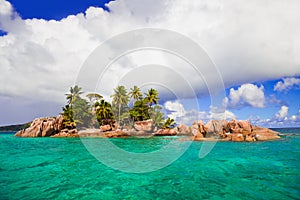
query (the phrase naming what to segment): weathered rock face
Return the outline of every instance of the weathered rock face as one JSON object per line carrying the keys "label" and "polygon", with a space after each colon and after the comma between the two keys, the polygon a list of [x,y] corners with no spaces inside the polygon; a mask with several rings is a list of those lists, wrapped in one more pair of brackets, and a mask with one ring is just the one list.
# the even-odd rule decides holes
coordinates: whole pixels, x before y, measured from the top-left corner
{"label": "weathered rock face", "polygon": [[252,131],[252,126],[249,121],[245,120],[242,120],[238,122],[239,127],[242,129],[242,133],[243,135],[247,135],[251,133]]}
{"label": "weathered rock face", "polygon": [[227,132],[234,133],[241,133],[242,131],[242,130],[238,124],[238,121],[235,119],[230,120],[232,121],[227,122],[227,124],[225,128],[226,133]]}
{"label": "weathered rock face", "polygon": [[256,137],[255,139],[254,135],[249,135],[251,134],[245,136],[245,141],[248,142],[252,142],[256,141]]}
{"label": "weathered rock face", "polygon": [[219,138],[226,141],[243,142],[243,141],[250,142],[259,141],[272,140],[280,138],[279,133],[266,128],[255,127],[248,121],[244,120],[238,121],[234,119],[228,122],[225,120],[213,120],[209,122],[204,126],[204,130],[207,133],[201,135],[199,129],[198,122],[194,122],[191,128],[196,140],[204,140],[215,137]]}
{"label": "weathered rock face", "polygon": [[105,136],[104,132],[100,129],[83,129],[85,130],[80,130],[78,133],[79,137],[105,137]]}
{"label": "weathered rock face", "polygon": [[103,132],[102,130],[98,129],[87,129],[79,131],[78,135],[81,137],[93,137],[110,138],[125,137],[129,136],[129,134],[119,129],[112,131],[107,131]]}
{"label": "weathered rock face", "polygon": [[129,134],[125,132],[121,131],[123,130],[118,129],[113,131],[104,132],[105,136],[105,137],[110,138],[112,138],[125,137],[129,136]]}
{"label": "weathered rock face", "polygon": [[45,137],[54,135],[60,132],[63,126],[63,117],[60,115],[56,116],[58,117],[54,117],[38,118],[34,119],[29,128],[20,131],[15,134],[15,136],[22,137]]}
{"label": "weathered rock face", "polygon": [[191,135],[192,133],[191,129],[186,125],[185,124],[181,124],[177,126],[178,130],[178,135]]}
{"label": "weathered rock face", "polygon": [[177,135],[178,132],[178,128],[176,127],[177,128],[169,129],[160,129],[154,133],[154,136],[172,136]]}
{"label": "weathered rock face", "polygon": [[79,137],[77,129],[65,129],[61,130],[59,133],[49,136],[52,137]]}
{"label": "weathered rock face", "polygon": [[259,141],[263,141],[279,139],[281,137],[278,134],[278,132],[265,128],[259,127],[253,127],[253,134],[256,140]]}
{"label": "weathered rock face", "polygon": [[230,134],[230,136],[229,136],[231,141],[236,142],[243,142],[244,140],[244,136],[242,134],[238,133],[239,134]]}
{"label": "weathered rock face", "polygon": [[151,132],[153,129],[153,120],[151,119],[148,120],[135,122],[134,124],[134,128],[138,131],[142,131]]}
{"label": "weathered rock face", "polygon": [[118,129],[118,124],[119,123],[115,122],[112,124],[102,125],[100,126],[100,130],[103,132],[110,131],[114,131]]}
{"label": "weathered rock face", "polygon": [[199,120],[201,121],[194,121],[191,127],[191,131],[194,136],[197,137],[203,138],[206,134],[207,132],[207,128],[204,126],[203,121]]}
{"label": "weathered rock face", "polygon": [[225,137],[225,135],[224,126],[228,124],[227,123],[225,120],[211,120],[213,121],[209,121],[205,126],[206,130],[207,130],[207,134],[206,137],[210,137],[217,136]]}
{"label": "weathered rock face", "polygon": [[100,129],[102,132],[111,131],[112,129],[113,128],[109,125],[102,125],[101,127],[100,125]]}

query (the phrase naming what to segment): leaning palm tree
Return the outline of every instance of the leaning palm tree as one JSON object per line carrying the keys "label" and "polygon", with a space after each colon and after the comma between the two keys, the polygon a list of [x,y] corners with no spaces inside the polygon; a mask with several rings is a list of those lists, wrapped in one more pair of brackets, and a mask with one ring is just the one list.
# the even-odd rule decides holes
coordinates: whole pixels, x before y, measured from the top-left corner
{"label": "leaning palm tree", "polygon": [[165,121],[163,125],[164,130],[165,129],[169,129],[174,127],[175,125],[175,120],[168,117]]}
{"label": "leaning palm tree", "polygon": [[140,89],[139,87],[135,85],[133,88],[130,88],[131,91],[128,93],[129,97],[133,99],[135,101],[142,98],[142,94]]}
{"label": "leaning palm tree", "polygon": [[129,100],[126,89],[124,86],[116,86],[118,87],[114,89],[114,93],[116,94],[111,95],[113,105],[117,105],[118,107],[118,123],[120,124],[121,109],[122,105],[127,105],[129,101]]}
{"label": "leaning palm tree", "polygon": [[159,99],[158,96],[158,91],[152,88],[148,90],[148,93],[145,93],[147,101],[148,101],[150,108],[151,108],[153,103],[156,104],[157,104]]}
{"label": "leaning palm tree", "polygon": [[83,92],[81,90],[82,88],[77,85],[73,86],[75,87],[70,87],[70,92],[69,94],[65,94],[66,96],[67,101],[68,99],[68,104],[72,106],[75,101]]}

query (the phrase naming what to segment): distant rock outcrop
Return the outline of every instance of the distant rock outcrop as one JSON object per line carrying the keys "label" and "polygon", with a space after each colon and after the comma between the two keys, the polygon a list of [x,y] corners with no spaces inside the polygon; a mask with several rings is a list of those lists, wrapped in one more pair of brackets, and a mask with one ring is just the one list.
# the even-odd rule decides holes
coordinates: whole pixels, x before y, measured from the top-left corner
{"label": "distant rock outcrop", "polygon": [[[203,140],[207,138],[214,138],[223,140],[228,141],[239,142],[243,142],[243,141],[247,142],[262,141],[278,139],[280,138],[279,133],[271,130],[267,128],[265,128],[254,126],[248,121],[244,120],[239,121],[235,119],[229,121],[223,120],[213,120],[208,122],[204,127],[204,133],[201,134],[205,137],[199,136],[199,129],[197,136],[196,134],[194,140]],[[197,126],[194,124],[200,124],[195,122],[194,122],[192,126],[192,131]]]}
{"label": "distant rock outcrop", "polygon": [[71,130],[65,129],[63,129],[64,125],[63,124],[63,118],[60,114],[56,117],[52,117],[38,118],[34,119],[30,126],[30,127],[27,128],[19,131],[15,134],[15,136],[20,137],[69,137],[77,137],[77,130],[75,129]]}

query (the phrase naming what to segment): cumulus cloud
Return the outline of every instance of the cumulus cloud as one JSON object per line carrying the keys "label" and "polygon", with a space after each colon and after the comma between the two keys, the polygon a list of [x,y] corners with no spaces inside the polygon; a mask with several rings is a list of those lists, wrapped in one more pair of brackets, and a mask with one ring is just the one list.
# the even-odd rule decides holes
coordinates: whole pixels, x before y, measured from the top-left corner
{"label": "cumulus cloud", "polygon": [[281,106],[280,110],[279,110],[275,115],[277,119],[287,119],[288,112],[289,108],[288,106]]}
{"label": "cumulus cloud", "polygon": [[249,84],[244,84],[242,85],[236,90],[232,88],[230,89],[229,98],[230,98],[229,102],[229,106],[234,107],[238,107],[246,104],[247,105],[254,107],[256,107],[261,108],[265,106],[265,99],[264,88],[262,84],[259,88],[257,85],[251,84],[247,83]]}
{"label": "cumulus cloud", "polygon": [[5,1],[1,0],[0,3],[0,9],[1,7],[0,11],[0,15],[3,16],[9,16],[12,12],[13,9],[12,8],[11,4],[7,1]]}
{"label": "cumulus cloud", "polygon": [[300,87],[300,78],[296,78],[292,77],[290,78],[284,78],[283,81],[281,81],[277,82],[275,86],[274,87],[274,91],[279,91],[279,92],[283,91],[287,91],[295,87],[298,88]]}
{"label": "cumulus cloud", "polygon": [[177,101],[171,102],[173,101],[166,101],[164,105],[165,109],[169,111],[171,113],[167,115],[169,116],[167,117],[173,118],[171,119],[176,119],[180,117],[183,117],[186,113],[186,112],[183,105]]}
{"label": "cumulus cloud", "polygon": [[184,107],[180,102],[176,100],[177,101],[169,101],[165,102],[164,107],[168,113],[167,116],[173,119],[179,124],[186,124],[190,125],[196,120],[201,120],[205,122],[207,122],[214,119],[232,119],[236,118],[236,115],[232,112],[228,110],[222,110],[213,108],[215,107],[210,107],[210,111],[200,111],[195,109],[187,110]]}
{"label": "cumulus cloud", "polygon": [[280,108],[271,118],[263,119],[260,117],[259,116],[253,117],[252,116],[249,118],[250,122],[254,124],[255,125],[269,127],[275,127],[273,128],[282,127],[298,127],[300,122],[300,111],[296,112],[298,113],[293,113],[293,114],[289,116],[289,107],[287,106],[281,106]]}
{"label": "cumulus cloud", "polygon": [[[299,10],[300,2],[296,0],[287,1],[281,0],[271,3],[259,0],[238,2],[231,0],[225,2],[218,0],[205,1],[191,0],[187,1],[177,0],[161,0],[154,3],[150,0],[118,0],[109,2],[107,6],[109,11],[94,7],[90,7],[83,13],[72,15],[60,20],[27,19],[23,20],[14,10],[10,3],[5,0],[0,0],[0,29],[8,33],[0,38],[0,68],[1,72],[0,85],[0,93],[2,97],[30,98],[40,101],[49,99],[60,103],[64,102],[64,94],[70,85],[74,83],[81,66],[94,49],[104,41],[113,36],[134,29],[149,27],[169,29],[185,35],[202,46],[217,66],[226,87],[236,86],[245,83],[262,80],[271,80],[283,77],[300,75],[300,41]],[[247,95],[240,89],[232,92],[233,102],[237,104],[243,102],[254,107],[264,107],[264,98],[262,87],[252,89],[255,93]],[[196,77],[188,68],[181,74],[188,74],[192,85],[196,90],[197,94],[207,95],[207,88],[203,79]],[[185,90],[177,79],[164,73],[170,84],[184,92]],[[115,70],[121,71],[137,60],[130,60]],[[103,89],[116,82],[112,80],[102,87]],[[205,78],[213,82],[214,76],[209,74]],[[109,91],[105,90],[103,95],[109,95]],[[251,91],[251,87],[244,90]],[[167,63],[170,67],[173,63]]]}

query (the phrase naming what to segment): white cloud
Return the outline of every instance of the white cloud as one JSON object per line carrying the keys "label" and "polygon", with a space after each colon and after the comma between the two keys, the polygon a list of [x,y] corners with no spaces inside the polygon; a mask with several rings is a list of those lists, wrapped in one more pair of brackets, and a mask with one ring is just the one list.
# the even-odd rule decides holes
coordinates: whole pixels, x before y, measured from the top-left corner
{"label": "white cloud", "polygon": [[280,110],[275,114],[276,118],[279,119],[287,119],[287,118],[289,107],[285,106],[281,106]]}
{"label": "white cloud", "polygon": [[177,100],[175,101],[169,101],[165,102],[164,107],[167,111],[169,111],[168,117],[169,117],[173,119],[179,124],[186,124],[190,125],[196,120],[201,120],[205,122],[207,122],[214,119],[231,119],[236,118],[235,114],[232,112],[228,110],[215,109],[214,107],[211,107],[209,112],[205,111],[199,111],[194,109],[190,110],[186,110],[182,104],[178,101]]}
{"label": "white cloud", "polygon": [[298,117],[296,115],[292,115],[290,118],[291,121],[296,121]]}
{"label": "white cloud", "polygon": [[281,81],[277,82],[275,86],[274,87],[274,91],[279,91],[279,92],[283,91],[287,91],[293,88],[294,87],[298,87],[299,89],[300,85],[300,78],[296,78],[292,77],[293,78],[284,78],[283,81]]}
{"label": "white cloud", "polygon": [[236,117],[236,115],[232,112],[228,110],[223,111],[225,112],[217,113],[210,111],[210,113],[209,117],[212,119],[235,119]]}
{"label": "white cloud", "polygon": [[259,87],[253,84],[251,84],[247,83],[249,84],[244,84],[242,85],[236,90],[232,88],[230,89],[229,98],[230,96],[229,106],[236,107],[246,104],[247,105],[251,105],[249,106],[261,108],[265,106],[265,101],[264,88],[262,85]]}
{"label": "white cloud", "polygon": [[183,117],[186,113],[186,112],[183,105],[177,101],[171,102],[173,101],[166,101],[164,105],[165,109],[166,109],[171,112],[168,116],[169,117],[173,119],[178,119],[176,118]]}
{"label": "white cloud", "polygon": [[[135,29],[149,27],[169,29],[185,35],[202,46],[217,65],[226,87],[262,80],[270,80],[288,76],[295,76],[300,75],[300,27],[299,0],[288,1],[280,0],[271,3],[259,0],[237,2],[232,0],[226,1],[215,0],[205,1],[191,0],[187,1],[177,0],[163,0],[154,2],[150,0],[117,0],[109,2],[107,6],[110,12],[105,11],[101,8],[90,7],[83,13],[69,16],[61,20],[55,20],[21,19],[8,1],[0,0],[0,28],[9,34],[0,37],[0,95],[6,97],[31,98],[37,100],[51,100],[64,103],[64,93],[74,82],[81,66],[93,50],[104,41],[113,36],[123,32]],[[263,107],[265,101],[262,87],[254,89],[246,88],[243,92],[239,90],[233,90],[232,101],[237,104],[242,102],[255,107]],[[187,67],[182,74],[186,74],[198,94],[207,94],[207,88],[204,80],[200,80]],[[177,78],[165,75],[167,81],[184,93],[185,89]],[[129,61],[115,70],[120,71],[136,61]],[[105,91],[105,96],[110,94],[105,89],[115,82],[112,80],[102,87]],[[213,81],[215,74],[206,73],[206,79]],[[171,67],[174,63],[168,63]]]}
{"label": "white cloud", "polygon": [[[0,66],[3,77],[0,81],[0,93],[6,95],[14,95],[41,98],[58,97],[67,87],[73,83],[81,65],[96,46],[113,35],[137,28],[148,27],[167,28],[186,35],[203,46],[219,68],[226,86],[235,85],[249,81],[271,79],[291,75],[300,74],[299,62],[300,64],[300,40],[298,36],[300,32],[299,22],[298,1],[287,2],[283,0],[270,4],[263,1],[243,1],[238,4],[233,1],[222,2],[218,0],[208,1],[173,1],[165,0],[154,3],[149,0],[116,0],[107,4],[110,12],[105,11],[101,8],[89,7],[84,14],[71,15],[59,21],[30,19],[24,20],[20,19],[7,1],[1,0],[1,13],[7,17],[1,19],[2,29],[8,32],[8,36],[0,37]],[[205,82],[198,79],[198,82],[192,83],[202,92],[206,90]],[[260,103],[252,105],[259,107],[264,106]],[[171,82],[177,83],[169,77]],[[284,65],[286,70],[281,70]]]}
{"label": "white cloud", "polygon": [[0,3],[0,15],[5,16],[9,16],[12,12],[13,9],[12,8],[11,4],[7,1],[1,0]]}
{"label": "white cloud", "polygon": [[300,122],[300,112],[297,113],[290,116],[288,115],[289,109],[289,107],[287,106],[281,106],[281,107],[273,116],[273,117],[265,119],[261,119],[259,116],[253,117],[252,116],[249,118],[250,122],[254,124],[255,125],[267,127],[298,127]]}

